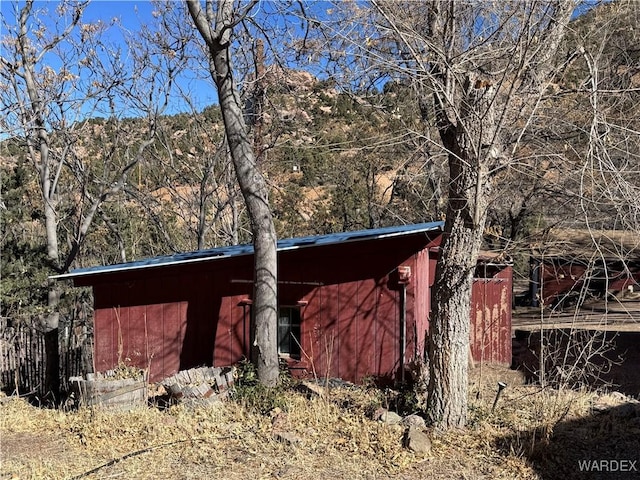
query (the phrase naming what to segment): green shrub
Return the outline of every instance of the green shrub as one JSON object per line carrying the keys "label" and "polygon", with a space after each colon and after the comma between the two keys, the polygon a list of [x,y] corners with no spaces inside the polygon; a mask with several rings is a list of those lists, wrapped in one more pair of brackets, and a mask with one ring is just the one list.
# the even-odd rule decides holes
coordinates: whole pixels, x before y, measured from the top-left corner
{"label": "green shrub", "polygon": [[237,368],[237,376],[233,395],[233,399],[238,403],[242,405],[250,411],[262,414],[266,414],[276,408],[286,411],[288,406],[287,397],[287,390],[292,386],[293,381],[285,365],[280,364],[280,377],[278,383],[275,387],[268,387],[263,385],[259,382],[255,366],[250,362],[246,360],[240,363]]}

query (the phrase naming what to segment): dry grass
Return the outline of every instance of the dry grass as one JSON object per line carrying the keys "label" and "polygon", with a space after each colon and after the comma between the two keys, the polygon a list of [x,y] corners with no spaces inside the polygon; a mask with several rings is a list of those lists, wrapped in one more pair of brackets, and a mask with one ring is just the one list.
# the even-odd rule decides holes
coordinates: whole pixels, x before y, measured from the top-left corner
{"label": "dry grass", "polygon": [[[368,412],[382,402],[381,393],[371,390],[333,389],[328,399],[310,398],[292,391],[281,397],[282,413],[259,414],[242,403],[228,402],[193,408],[175,406],[163,411],[156,408],[146,408],[125,412],[83,409],[71,413],[37,408],[21,400],[6,401],[0,406],[1,478],[21,479],[194,478],[254,479],[271,478],[293,479],[438,478],[540,478],[532,462],[532,452],[549,443],[555,428],[561,422],[586,416],[595,396],[584,392],[535,391],[535,387],[525,386],[514,372],[484,368],[481,376],[476,368],[471,385],[470,425],[465,430],[433,435],[433,450],[427,457],[416,455],[401,447],[402,427],[384,425],[369,419]],[[491,412],[497,379],[510,383],[495,412]],[[290,445],[274,439],[274,429],[296,434],[300,441]]]}

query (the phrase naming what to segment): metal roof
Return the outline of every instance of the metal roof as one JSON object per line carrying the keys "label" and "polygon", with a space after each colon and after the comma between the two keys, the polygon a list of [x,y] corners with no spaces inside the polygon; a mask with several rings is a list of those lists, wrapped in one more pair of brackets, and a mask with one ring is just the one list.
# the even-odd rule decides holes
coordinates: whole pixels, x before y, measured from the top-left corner
{"label": "metal roof", "polygon": [[[236,245],[155,257],[125,263],[76,269],[68,273],[50,277],[54,279],[70,279],[78,277],[152,268],[207,261],[253,254],[253,245]],[[277,251],[284,251],[326,245],[330,245],[358,241],[387,238],[422,233],[441,231],[445,222],[430,222],[425,223],[390,227],[295,238],[279,240],[277,244]]]}

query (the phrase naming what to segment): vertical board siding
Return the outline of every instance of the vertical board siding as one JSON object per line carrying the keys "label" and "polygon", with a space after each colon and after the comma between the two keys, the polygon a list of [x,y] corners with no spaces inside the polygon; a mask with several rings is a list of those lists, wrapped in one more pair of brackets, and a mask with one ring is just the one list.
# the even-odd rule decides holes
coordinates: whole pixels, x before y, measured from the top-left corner
{"label": "vertical board siding", "polygon": [[378,322],[376,315],[375,308],[378,303],[376,283],[374,279],[367,279],[356,282],[356,296],[355,300],[356,304],[360,306],[361,312],[356,311],[354,316],[356,325],[355,334],[355,340],[359,354],[358,358],[360,361],[356,362],[356,381],[359,382],[368,375],[379,376],[379,371],[376,367],[376,355],[375,357],[376,346],[374,342],[375,334],[375,329]]}
{"label": "vertical board siding", "polygon": [[126,310],[128,314],[126,320],[126,327],[123,325],[124,332],[126,333],[125,337],[124,362],[128,364],[148,364],[148,358],[145,351],[145,345],[148,339],[145,329],[145,324],[147,317],[148,306],[142,305],[135,305]]}
{"label": "vertical board siding", "polygon": [[428,330],[430,313],[431,282],[432,278],[431,271],[431,255],[428,249],[424,249],[416,254],[415,263],[415,269],[412,269],[412,275],[411,286],[414,296],[414,311],[413,311],[417,337],[416,341],[417,349],[415,353],[415,357],[423,357],[425,350],[425,341]]}
{"label": "vertical board siding", "polygon": [[[430,288],[433,283],[437,253],[429,252],[435,239],[421,235],[283,251],[279,253],[279,303],[283,306],[301,306],[301,358],[286,358],[295,375],[332,376],[359,383],[367,376],[386,383],[395,381],[400,369],[401,336],[400,313],[400,287],[395,276],[398,265],[411,266],[412,277],[407,285],[406,338],[406,360],[410,361],[422,355],[430,308]],[[118,311],[128,333],[126,350],[129,360],[150,363],[152,381],[174,374],[178,370],[208,365],[222,366],[236,363],[248,352],[250,339],[243,312],[250,316],[249,307],[243,307],[241,301],[252,298],[253,258],[249,255],[207,262],[112,275],[112,283],[106,287],[96,286],[96,357],[99,370],[113,366],[118,346],[115,312]],[[474,310],[472,334],[473,355],[502,363],[510,362],[510,278],[485,279],[483,286],[474,287]],[[499,284],[499,279],[509,290],[494,290],[490,286]]]}
{"label": "vertical board siding", "polygon": [[[187,302],[152,303],[137,305],[127,305],[135,302],[130,293],[131,288],[124,286],[125,291],[116,284],[95,290],[96,304],[94,316],[96,371],[101,372],[112,369],[121,364],[149,370],[150,381],[156,381],[176,373],[180,368],[180,358],[185,329]],[[111,303],[109,299],[118,297],[118,290],[125,303],[117,306],[105,306]],[[140,287],[139,292],[144,292],[144,287]]]}
{"label": "vertical board siding", "polygon": [[[400,299],[398,286],[391,285],[390,276],[400,264],[409,264],[415,269],[415,249],[424,246],[425,239],[421,238],[406,246],[402,240],[333,246],[328,248],[292,251],[280,255],[280,304],[296,306],[300,301],[308,303],[301,307],[301,358],[288,362],[300,374],[323,376],[328,375],[354,381],[370,376],[392,380],[398,372],[400,348]],[[98,371],[107,370],[123,360],[145,368],[150,365],[152,381],[173,374],[177,370],[212,364],[220,366],[237,363],[248,349],[242,300],[251,297],[253,287],[250,282],[232,282],[253,278],[251,257],[242,257],[172,271],[170,276],[155,275],[149,278],[141,274],[94,289],[98,297],[96,313]],[[415,357],[416,317],[413,313],[416,301],[413,289],[409,286],[407,298],[407,359]]]}
{"label": "vertical board siding", "polygon": [[[413,252],[381,246],[342,247],[315,257],[310,255],[300,258],[290,258],[281,262],[281,272],[286,272],[286,266],[293,263],[304,265],[304,271],[308,272],[307,281],[322,283],[301,299],[308,302],[303,314],[303,347],[307,350],[307,330],[313,328],[312,361],[316,374],[327,374],[354,381],[360,381],[366,377],[391,380],[398,370],[400,349],[399,294],[397,287],[390,286],[389,274],[394,272],[399,263],[405,264]],[[414,318],[409,310],[407,318],[409,344],[413,339],[411,333],[414,329],[411,323]],[[413,295],[409,291],[407,308],[412,309]],[[408,344],[407,355],[412,355],[414,351]]]}
{"label": "vertical board siding", "polygon": [[155,303],[147,305],[146,315],[142,322],[142,331],[145,337],[145,344],[146,358],[144,363],[149,366],[149,378],[155,380],[156,377],[166,372],[164,357],[164,337],[171,333],[165,331],[164,321],[165,313],[165,307],[171,304],[164,304]]}
{"label": "vertical board siding", "polygon": [[[335,372],[335,376],[339,378],[345,378],[346,370],[349,362],[347,357],[343,358],[342,353],[347,343],[347,339],[341,336],[341,330],[340,315],[341,307],[337,286],[318,289],[317,301],[314,305],[319,313],[318,318],[310,317],[314,323],[314,328],[323,332],[320,339],[320,344],[314,351],[321,352],[322,345],[330,347],[333,340],[332,350],[330,355],[326,355],[326,367],[328,372]],[[314,373],[322,375],[322,371]]]}
{"label": "vertical board siding", "polygon": [[117,340],[116,336],[117,326],[116,318],[115,314],[117,307],[107,307],[105,308],[96,308],[94,314],[94,329],[95,333],[94,348],[94,358],[95,368],[97,372],[105,371],[111,368],[116,364],[117,352]]}
{"label": "vertical board siding", "polygon": [[150,375],[155,380],[159,380],[175,374],[180,370],[180,360],[182,353],[184,338],[186,331],[185,327],[186,323],[186,302],[182,302],[168,303],[159,305],[159,311],[157,319],[152,317],[152,328],[157,326],[157,331],[160,335],[161,351],[157,362],[161,370],[156,371],[151,370]]}
{"label": "vertical board siding", "polygon": [[474,361],[509,365],[512,359],[511,348],[511,304],[512,300],[511,267],[505,267],[491,277],[485,278],[474,278],[472,289],[471,309],[472,315],[470,345]]}
{"label": "vertical board siding", "polygon": [[[245,332],[244,309],[240,302],[248,296],[246,295],[223,297],[220,305],[217,309],[213,306],[202,314],[202,318],[207,320],[201,322],[202,348],[214,351],[213,360],[213,366],[227,366],[236,363],[246,356],[248,350],[243,343],[245,339],[249,341],[250,331]],[[217,320],[217,326],[214,337],[208,326],[216,324]],[[246,322],[250,321],[251,313],[248,308]],[[211,338],[215,338],[214,344],[209,343]]]}
{"label": "vertical board siding", "polygon": [[[400,356],[400,298],[399,291],[388,289],[389,278],[386,277],[378,283],[377,293],[378,307],[376,314],[375,323],[378,329],[376,355],[372,360],[376,368],[373,373],[377,376],[383,378],[383,383],[388,383],[394,378],[399,368]],[[366,376],[367,372],[362,372]]]}
{"label": "vertical board siding", "polygon": [[338,320],[339,307],[336,286],[324,286],[315,288],[301,298],[308,304],[301,309],[301,356],[299,365],[294,365],[302,370],[293,373],[301,374],[306,373],[313,376],[317,376],[323,372],[328,372],[330,376],[340,377],[341,373],[340,342],[340,326]]}
{"label": "vertical board siding", "polygon": [[359,360],[357,356],[357,348],[354,341],[355,326],[353,324],[353,316],[347,304],[353,293],[352,291],[353,287],[349,285],[334,285],[324,289],[325,293],[323,296],[323,309],[328,307],[332,314],[327,320],[337,326],[337,335],[340,339],[340,343],[337,355],[340,360],[339,378],[348,379],[355,379],[356,375],[356,365]]}

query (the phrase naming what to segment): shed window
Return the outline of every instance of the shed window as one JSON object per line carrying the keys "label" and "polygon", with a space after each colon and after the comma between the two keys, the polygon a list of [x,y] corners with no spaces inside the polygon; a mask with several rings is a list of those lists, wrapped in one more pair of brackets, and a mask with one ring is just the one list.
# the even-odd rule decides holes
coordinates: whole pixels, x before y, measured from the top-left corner
{"label": "shed window", "polygon": [[300,356],[300,309],[297,307],[280,307],[278,315],[278,353],[293,356]]}

